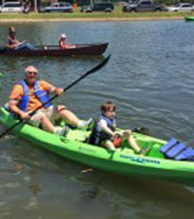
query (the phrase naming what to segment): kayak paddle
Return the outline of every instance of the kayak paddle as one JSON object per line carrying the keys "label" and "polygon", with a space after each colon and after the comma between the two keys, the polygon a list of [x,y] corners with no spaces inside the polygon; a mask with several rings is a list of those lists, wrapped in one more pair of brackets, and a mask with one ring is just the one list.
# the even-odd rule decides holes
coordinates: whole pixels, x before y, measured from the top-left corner
{"label": "kayak paddle", "polygon": [[[85,78],[89,75],[99,70],[106,65],[109,60],[111,56],[110,54],[108,57],[107,57],[100,63],[96,66],[90,70],[86,72],[86,73],[76,80],[69,85],[65,88],[62,90],[65,92],[68,90],[80,81]],[[52,101],[58,97],[57,93],[56,95],[55,95],[47,101],[45,102],[29,114],[29,116],[32,116],[33,115],[41,108],[46,104],[51,101]],[[0,138],[1,138],[9,132],[15,128],[15,127],[23,122],[23,120],[20,120],[12,126],[1,134],[0,133]]]}

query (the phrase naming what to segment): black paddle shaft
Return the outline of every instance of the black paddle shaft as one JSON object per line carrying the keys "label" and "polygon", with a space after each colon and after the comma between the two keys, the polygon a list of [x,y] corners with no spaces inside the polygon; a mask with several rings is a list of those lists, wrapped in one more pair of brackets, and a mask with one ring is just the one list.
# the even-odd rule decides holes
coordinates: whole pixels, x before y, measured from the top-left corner
{"label": "black paddle shaft", "polygon": [[[65,92],[68,90],[80,81],[82,80],[89,75],[99,70],[106,65],[109,60],[111,56],[110,54],[107,58],[106,58],[99,64],[90,70],[86,72],[86,73],[76,80],[69,85],[65,88],[62,90]],[[51,101],[52,101],[58,97],[57,93],[56,95],[55,95],[47,101],[45,102],[29,114],[29,116],[31,116],[35,114],[38,110]],[[23,122],[23,120],[20,120],[12,126],[1,134],[0,137],[1,138],[9,132],[15,128],[15,127]]]}

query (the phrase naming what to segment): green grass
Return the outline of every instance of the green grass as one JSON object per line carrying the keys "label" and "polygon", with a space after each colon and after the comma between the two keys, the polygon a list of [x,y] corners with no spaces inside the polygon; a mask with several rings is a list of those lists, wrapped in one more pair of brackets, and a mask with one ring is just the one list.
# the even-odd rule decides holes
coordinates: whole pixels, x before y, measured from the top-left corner
{"label": "green grass", "polygon": [[80,8],[78,8],[72,13],[41,13],[35,14],[37,13],[21,14],[9,14],[1,13],[0,16],[0,20],[4,20],[6,19],[11,21],[12,19],[23,20],[27,21],[30,20],[36,20],[36,19],[40,20],[57,19],[61,19],[65,21],[65,19],[106,19],[104,20],[113,19],[141,19],[148,18],[152,19],[175,18],[183,18],[186,16],[194,16],[194,12],[159,12],[129,13],[123,13],[122,11],[122,7],[120,6],[115,6],[115,10],[111,13],[98,12],[88,13],[83,13],[79,12]]}

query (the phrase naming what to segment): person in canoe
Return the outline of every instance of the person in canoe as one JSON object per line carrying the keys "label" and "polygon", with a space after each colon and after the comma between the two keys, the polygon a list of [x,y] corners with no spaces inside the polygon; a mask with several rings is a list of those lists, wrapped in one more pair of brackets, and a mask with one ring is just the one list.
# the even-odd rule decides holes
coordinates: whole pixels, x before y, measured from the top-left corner
{"label": "person in canoe", "polygon": [[25,41],[20,42],[17,38],[16,35],[16,31],[14,27],[12,26],[10,27],[9,28],[9,35],[7,39],[8,40],[8,44],[6,44],[6,48],[16,50],[34,50],[35,48],[34,46],[29,43],[28,43]]}
{"label": "person in canoe", "polygon": [[59,41],[59,45],[60,49],[66,49],[75,48],[76,46],[72,44],[67,44],[66,41],[66,35],[65,34],[61,34],[60,37]]}
{"label": "person in canoe", "polygon": [[[68,110],[66,106],[62,105],[54,105],[48,100],[50,99],[49,94],[55,94],[60,95],[64,92],[62,88],[56,87],[49,83],[45,81],[36,79],[38,71],[34,66],[28,66],[25,70],[25,78],[19,83],[14,86],[11,92],[10,99],[8,106],[9,111],[19,116],[23,120],[29,120],[29,123],[38,127],[42,126],[43,129],[49,132],[59,135],[65,135],[68,130],[68,126],[61,127],[59,126],[54,126],[51,121],[54,121],[63,117],[67,123],[80,129],[88,130],[93,123],[93,119],[90,119],[87,121],[80,120],[75,114]],[[33,111],[39,107],[45,102],[49,102],[40,108],[35,114],[30,117],[29,113]]]}
{"label": "person in canoe", "polygon": [[148,152],[147,151],[140,148],[135,141],[131,134],[131,130],[116,131],[116,122],[115,118],[116,114],[116,107],[114,103],[110,101],[107,102],[101,105],[101,114],[99,118],[99,119],[94,127],[92,132],[90,136],[89,143],[92,144],[105,147],[113,151],[118,147],[121,146],[122,140],[127,139],[129,143],[130,146],[134,149],[136,153],[140,154],[144,154]]}

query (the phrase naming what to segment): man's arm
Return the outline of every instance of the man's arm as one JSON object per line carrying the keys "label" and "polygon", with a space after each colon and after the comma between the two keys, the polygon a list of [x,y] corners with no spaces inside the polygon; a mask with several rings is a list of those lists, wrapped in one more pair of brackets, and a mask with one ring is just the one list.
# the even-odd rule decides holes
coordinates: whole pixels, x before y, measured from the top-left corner
{"label": "man's arm", "polygon": [[100,126],[103,131],[112,136],[114,136],[115,133],[108,127],[106,122],[103,120],[100,121]]}
{"label": "man's arm", "polygon": [[9,109],[14,113],[18,115],[19,115],[22,120],[25,120],[30,118],[28,114],[28,113],[25,112],[19,109],[19,107],[17,105],[19,101],[17,100],[15,100],[11,99],[9,103]]}
{"label": "man's arm", "polygon": [[20,116],[22,120],[23,119],[27,119],[29,118],[28,113],[25,112],[21,110],[18,106],[19,103],[22,97],[23,93],[23,91],[21,85],[18,84],[14,86],[11,93],[10,98],[9,105],[9,109],[14,113]]}
{"label": "man's arm", "polygon": [[64,91],[63,92],[63,88],[56,87],[49,83],[45,81],[41,80],[40,82],[41,84],[44,88],[44,90],[45,90],[49,93],[53,94],[57,94],[58,96],[62,95]]}

